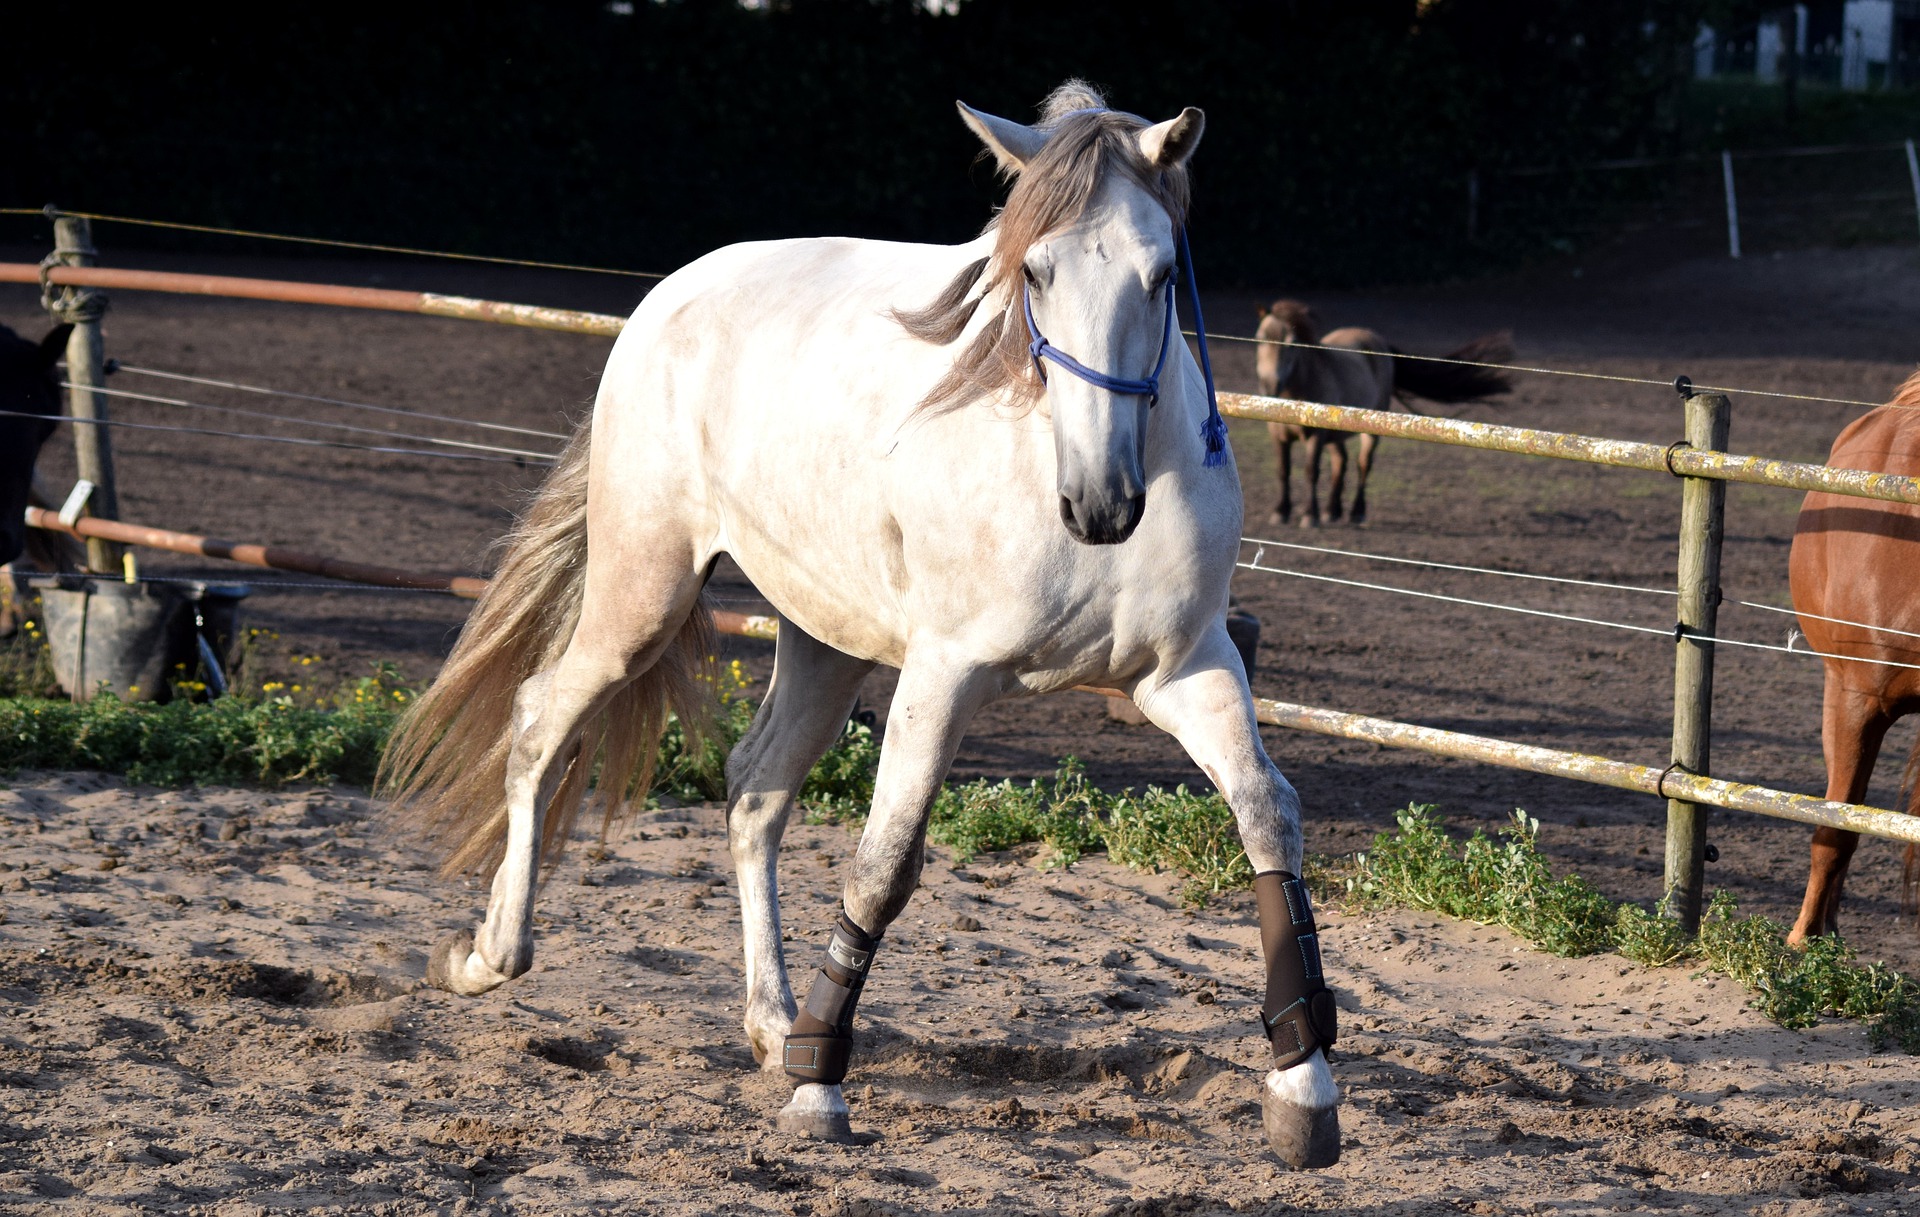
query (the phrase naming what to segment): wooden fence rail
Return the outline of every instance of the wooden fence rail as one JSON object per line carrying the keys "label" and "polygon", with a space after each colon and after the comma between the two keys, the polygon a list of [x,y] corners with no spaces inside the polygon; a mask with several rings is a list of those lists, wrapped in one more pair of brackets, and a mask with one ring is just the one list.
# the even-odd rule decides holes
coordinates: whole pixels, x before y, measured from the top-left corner
{"label": "wooden fence rail", "polygon": [[[1697,924],[1705,839],[1704,806],[1727,808],[1920,843],[1920,817],[1713,779],[1704,773],[1710,729],[1712,644],[1694,636],[1712,632],[1686,620],[1677,628],[1676,701],[1672,765],[1660,769],[1256,698],[1260,721],[1640,791],[1670,799],[1667,884],[1680,898],[1677,911],[1689,930]],[[1724,528],[1724,498],[1716,484],[1730,481],[1920,505],[1920,479],[1719,451],[1726,431],[1689,421],[1688,440],[1662,445],[1223,392],[1219,409],[1226,415],[1664,473],[1683,479],[1681,595],[1701,616],[1717,599],[1718,544]],[[167,292],[397,311],[615,337],[624,325],[623,317],[416,292],[79,266],[0,265],[0,282]],[[771,638],[777,629],[774,619],[726,613],[720,627],[728,632]],[[1713,406],[1724,422],[1725,398]]]}
{"label": "wooden fence rail", "polygon": [[[1220,412],[1233,417],[1280,422],[1658,472],[1898,502],[1920,504],[1920,479],[1768,458],[1481,423],[1233,393],[1219,393]],[[95,267],[54,267],[47,273],[53,286],[85,286],[384,310],[522,326],[607,337],[618,336],[627,319],[613,315],[409,291]],[[0,283],[40,284],[41,268],[32,264],[0,263]]]}

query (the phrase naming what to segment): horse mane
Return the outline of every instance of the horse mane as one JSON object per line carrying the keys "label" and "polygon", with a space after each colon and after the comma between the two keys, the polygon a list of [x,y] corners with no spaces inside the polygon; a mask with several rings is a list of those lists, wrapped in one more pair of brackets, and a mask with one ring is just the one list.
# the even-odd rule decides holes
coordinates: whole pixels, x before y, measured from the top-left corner
{"label": "horse mane", "polygon": [[1319,343],[1320,337],[1317,322],[1309,307],[1302,301],[1291,299],[1281,299],[1273,302],[1262,314],[1262,323],[1256,336],[1272,340],[1280,340],[1280,335],[1268,332],[1267,320],[1277,322],[1276,328],[1283,325],[1288,332],[1287,341],[1310,344]]}
{"label": "horse mane", "polygon": [[1888,407],[1899,408],[1920,408],[1920,369],[1916,369],[1897,389],[1893,398],[1887,403]]}
{"label": "horse mane", "polygon": [[1005,205],[984,230],[996,235],[993,253],[963,269],[932,302],[918,309],[893,309],[889,316],[915,337],[941,347],[955,342],[987,298],[1005,300],[999,315],[991,318],[921,401],[917,409],[940,414],[1006,389],[1015,407],[1030,407],[1041,396],[1042,382],[1033,373],[1027,347],[1031,339],[1018,292],[1026,252],[1033,244],[1082,215],[1104,176],[1117,170],[1147,191],[1166,209],[1176,228],[1184,224],[1190,197],[1190,177],[1184,165],[1166,171],[1150,165],[1139,151],[1137,134],[1151,124],[1137,116],[1107,109],[1103,95],[1081,80],[1068,80],[1044,101],[1040,126],[1050,134],[1046,144],[1017,174]]}

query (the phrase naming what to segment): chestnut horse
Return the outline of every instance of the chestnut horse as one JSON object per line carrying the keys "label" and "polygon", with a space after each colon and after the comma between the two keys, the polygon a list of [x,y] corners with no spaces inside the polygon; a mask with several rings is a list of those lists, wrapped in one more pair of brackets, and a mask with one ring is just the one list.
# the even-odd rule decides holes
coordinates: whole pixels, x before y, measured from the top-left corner
{"label": "chestnut horse", "polygon": [[[1920,665],[1920,506],[1812,492],[1806,496],[1790,553],[1790,587],[1801,630],[1811,648],[1825,654]],[[1920,709],[1920,670],[1831,658],[1825,660],[1822,736],[1828,776],[1827,799],[1855,803],[1863,801],[1884,736],[1896,719]],[[1892,401],[1865,414],[1844,429],[1832,445],[1829,465],[1920,477],[1920,371],[1903,382]],[[1808,886],[1789,941],[1797,945],[1810,936],[1837,932],[1837,913],[1848,865],[1860,839],[1858,834],[1822,826],[1813,836]],[[1902,887],[1909,903],[1920,877],[1920,853],[1908,846]],[[1912,791],[1920,750],[1908,762],[1909,813],[1920,813],[1920,791]]]}
{"label": "chestnut horse", "polygon": [[[1504,332],[1482,336],[1444,357],[1460,364],[1393,358],[1400,353],[1375,331],[1357,327],[1341,328],[1321,336],[1317,320],[1307,305],[1297,300],[1281,300],[1259,310],[1256,357],[1259,390],[1262,395],[1380,410],[1390,409],[1395,399],[1413,396],[1448,405],[1509,392],[1512,386],[1505,373],[1471,364],[1504,363],[1512,358],[1511,336]],[[1269,523],[1285,523],[1291,516],[1291,446],[1304,440],[1307,500],[1301,523],[1304,528],[1341,520],[1348,432],[1271,422],[1267,425],[1275,448],[1280,496]],[[1379,437],[1364,433],[1360,436],[1355,488],[1347,518],[1357,526],[1366,520],[1365,488]],[[1318,497],[1320,454],[1330,444],[1331,485],[1324,515]]]}

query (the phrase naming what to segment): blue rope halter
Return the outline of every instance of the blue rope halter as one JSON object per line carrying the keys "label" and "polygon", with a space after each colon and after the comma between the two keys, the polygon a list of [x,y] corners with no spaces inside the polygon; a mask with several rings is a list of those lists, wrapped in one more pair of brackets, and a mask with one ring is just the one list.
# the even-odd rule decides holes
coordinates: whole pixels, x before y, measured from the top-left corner
{"label": "blue rope halter", "polygon": [[[1117,377],[1088,367],[1051,344],[1040,330],[1032,309],[1030,288],[1023,284],[1023,308],[1032,339],[1028,350],[1043,384],[1046,380],[1044,361],[1049,360],[1078,378],[1101,389],[1121,395],[1147,396],[1150,408],[1158,403],[1160,379],[1176,327],[1172,284],[1168,285],[1161,348],[1152,373],[1142,380]],[[1186,277],[1198,336],[1200,360],[1207,391],[1208,414],[1200,431],[1205,445],[1204,467],[1217,467],[1225,463],[1226,429],[1218,409],[1204,322],[1185,229],[1179,232],[1180,254],[1187,267]]]}

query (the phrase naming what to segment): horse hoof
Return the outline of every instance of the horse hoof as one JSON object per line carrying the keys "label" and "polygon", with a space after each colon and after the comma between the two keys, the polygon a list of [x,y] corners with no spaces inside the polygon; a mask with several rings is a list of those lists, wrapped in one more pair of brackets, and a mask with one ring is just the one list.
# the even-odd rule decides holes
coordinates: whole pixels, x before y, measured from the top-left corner
{"label": "horse hoof", "polygon": [[460,931],[441,940],[431,953],[426,972],[426,980],[429,985],[463,996],[479,996],[504,983],[511,977],[493,972],[483,964],[475,966],[473,937],[470,931]]}
{"label": "horse hoof", "polygon": [[776,1128],[782,1132],[838,1143],[855,1143],[849,1120],[848,1109],[839,1085],[804,1083],[795,1088],[792,1098],[776,1118]]}
{"label": "horse hoof", "polygon": [[461,931],[443,938],[434,948],[427,964],[426,981],[431,986],[452,992],[460,992],[457,979],[458,971],[473,950],[473,935],[467,931]]}
{"label": "horse hoof", "polygon": [[1292,1169],[1301,1170],[1321,1169],[1335,1165],[1340,1159],[1340,1127],[1337,1107],[1306,1109],[1287,1102],[1275,1095],[1270,1087],[1262,1086],[1263,1125],[1270,1145],[1276,1155]]}
{"label": "horse hoof", "polygon": [[1269,513],[1267,521],[1270,525],[1276,525],[1288,523],[1290,513],[1281,511],[1277,509]]}
{"label": "horse hoof", "polygon": [[1316,529],[1320,527],[1320,521],[1312,516],[1303,516],[1300,522],[1301,529]]}
{"label": "horse hoof", "polygon": [[782,1111],[776,1118],[776,1128],[782,1132],[840,1144],[855,1144],[847,1113]]}

